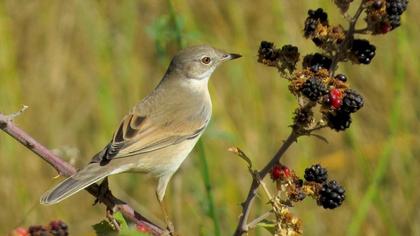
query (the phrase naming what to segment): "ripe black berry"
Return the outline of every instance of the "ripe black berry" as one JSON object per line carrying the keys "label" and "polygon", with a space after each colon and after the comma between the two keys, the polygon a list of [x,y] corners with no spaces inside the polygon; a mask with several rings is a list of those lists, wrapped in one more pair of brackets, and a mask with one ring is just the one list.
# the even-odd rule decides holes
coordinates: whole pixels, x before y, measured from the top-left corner
{"label": "ripe black berry", "polygon": [[328,126],[332,129],[337,131],[343,131],[348,128],[350,127],[352,121],[351,118],[350,114],[342,111],[338,111],[336,112],[331,112],[326,114],[325,117],[328,123]]}
{"label": "ripe black berry", "polygon": [[324,12],[322,8],[318,8],[317,10],[309,10],[307,19],[305,21],[304,33],[305,37],[309,37],[316,29],[319,22],[320,23],[323,25],[327,25],[328,23],[328,17],[327,13]]}
{"label": "ripe black berry", "polygon": [[301,93],[312,101],[316,101],[322,96],[328,93],[328,91],[322,80],[323,79],[318,78],[314,76],[306,80],[303,84],[301,88]]}
{"label": "ripe black berry", "polygon": [[408,1],[409,0],[387,0],[386,6],[386,10],[388,15],[400,15],[407,9]]}
{"label": "ripe black berry", "polygon": [[49,235],[48,231],[44,226],[38,225],[33,225],[35,226],[30,226],[28,230],[29,234],[32,236],[32,235],[41,236],[47,236]]}
{"label": "ripe black berry", "polygon": [[394,29],[400,26],[401,24],[401,20],[400,15],[390,15],[388,16],[389,24],[390,24],[392,29]]}
{"label": "ripe black berry", "polygon": [[335,76],[335,80],[336,79],[340,81],[345,82],[347,81],[347,77],[343,74],[338,74]]}
{"label": "ripe black berry", "polygon": [[265,60],[271,61],[275,61],[277,60],[279,55],[278,50],[274,47],[274,43],[265,41],[262,41],[260,45],[260,47],[258,51],[259,59],[260,61]]}
{"label": "ripe black berry", "polygon": [[315,164],[317,165],[312,165],[310,168],[306,168],[305,171],[304,178],[308,181],[320,183],[322,183],[326,181],[328,177],[328,174],[326,169],[320,166],[320,164]]}
{"label": "ripe black berry", "polygon": [[319,198],[318,203],[324,207],[326,209],[333,209],[340,206],[343,202],[345,199],[345,190],[334,180],[323,184],[322,187],[319,192]]}
{"label": "ripe black berry", "polygon": [[354,90],[350,89],[346,89],[348,90],[345,90],[342,102],[341,110],[347,113],[353,113],[359,110],[364,105],[364,101],[362,96]]}
{"label": "ripe black berry", "polygon": [[378,0],[374,1],[372,5],[375,10],[380,10],[382,8],[383,4],[382,0]]}
{"label": "ripe black berry", "polygon": [[351,51],[357,60],[358,63],[366,64],[370,64],[371,61],[375,55],[376,47],[373,45],[368,42],[370,41],[365,40],[355,39],[352,44]]}
{"label": "ripe black berry", "polygon": [[311,70],[316,71],[314,72],[318,71],[319,67],[325,68],[326,69],[330,69],[331,63],[332,65],[332,60],[328,57],[318,53],[314,53],[316,54],[310,54],[305,56],[303,60],[303,67],[307,68],[311,68]]}

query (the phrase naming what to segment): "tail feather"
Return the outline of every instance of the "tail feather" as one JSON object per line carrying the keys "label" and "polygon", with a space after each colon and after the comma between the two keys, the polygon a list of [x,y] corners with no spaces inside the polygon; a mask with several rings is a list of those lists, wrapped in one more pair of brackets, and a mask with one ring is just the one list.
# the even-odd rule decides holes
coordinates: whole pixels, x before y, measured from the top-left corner
{"label": "tail feather", "polygon": [[92,163],[72,176],[66,179],[53,188],[42,195],[39,203],[47,205],[55,204],[67,198],[89,186],[94,183],[103,179],[110,174],[109,168],[105,168],[96,163]]}

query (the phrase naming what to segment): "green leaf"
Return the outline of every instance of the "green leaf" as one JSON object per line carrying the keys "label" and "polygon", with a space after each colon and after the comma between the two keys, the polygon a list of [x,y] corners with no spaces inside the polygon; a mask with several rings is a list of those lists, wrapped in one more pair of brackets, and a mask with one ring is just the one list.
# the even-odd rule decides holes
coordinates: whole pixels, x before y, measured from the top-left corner
{"label": "green leaf", "polygon": [[113,215],[115,219],[116,221],[117,219],[118,224],[119,222],[120,228],[121,230],[129,228],[128,227],[128,225],[125,219],[121,213],[122,212],[117,212]]}
{"label": "green leaf", "polygon": [[92,225],[93,229],[94,229],[97,236],[117,236],[118,234],[113,228],[108,221],[104,220],[102,220],[102,221],[94,225]]}
{"label": "green leaf", "polygon": [[274,235],[276,230],[275,226],[276,228],[276,223],[272,221],[268,220],[264,220],[260,222],[255,226],[260,227],[261,227],[265,229],[271,233],[273,235]]}

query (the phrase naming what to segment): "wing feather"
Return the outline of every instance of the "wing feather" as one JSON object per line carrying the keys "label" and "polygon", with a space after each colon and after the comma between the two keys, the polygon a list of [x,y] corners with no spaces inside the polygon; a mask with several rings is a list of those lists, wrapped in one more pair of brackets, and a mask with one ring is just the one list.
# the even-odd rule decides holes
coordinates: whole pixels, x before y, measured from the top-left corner
{"label": "wing feather", "polygon": [[91,162],[95,162],[104,165],[108,164],[112,159],[128,157],[154,151],[188,140],[198,137],[203,132],[207,125],[209,119],[198,122],[181,122],[157,121],[137,113],[129,113],[121,122],[110,143],[100,152],[94,156]]}

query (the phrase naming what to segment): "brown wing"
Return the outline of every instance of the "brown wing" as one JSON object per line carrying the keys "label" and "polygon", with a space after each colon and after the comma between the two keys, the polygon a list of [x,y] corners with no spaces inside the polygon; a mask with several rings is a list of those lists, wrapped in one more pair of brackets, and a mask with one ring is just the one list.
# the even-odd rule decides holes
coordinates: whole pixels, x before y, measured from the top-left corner
{"label": "brown wing", "polygon": [[127,157],[142,154],[153,151],[191,139],[198,137],[205,130],[208,120],[194,124],[190,122],[165,122],[157,121],[142,115],[134,113],[128,115],[123,119],[109,144],[100,152],[93,157],[91,162],[101,163],[101,165],[105,165],[113,159]]}

